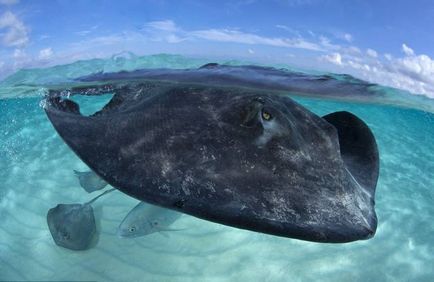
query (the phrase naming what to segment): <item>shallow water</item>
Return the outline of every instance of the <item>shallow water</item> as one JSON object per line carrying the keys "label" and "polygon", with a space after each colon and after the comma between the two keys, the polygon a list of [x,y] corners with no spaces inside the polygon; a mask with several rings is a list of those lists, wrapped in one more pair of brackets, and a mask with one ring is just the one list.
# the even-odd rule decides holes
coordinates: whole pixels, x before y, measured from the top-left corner
{"label": "shallow water", "polygon": [[299,98],[295,99],[319,115],[340,110],[351,111],[367,122],[376,136],[380,152],[381,168],[376,197],[376,207],[379,223],[377,234],[370,240],[344,244],[321,244],[271,236],[237,229],[201,220],[185,215],[172,226],[181,230],[132,239],[121,239],[116,236],[116,229],[121,220],[137,201],[119,192],[112,193],[97,201],[94,206],[101,233],[96,247],[87,251],[75,252],[54,245],[46,223],[46,211],[59,203],[79,203],[91,199],[96,193],[89,195],[79,185],[72,169],[87,170],[86,165],[80,161],[63,142],[52,127],[39,104],[41,99],[35,97],[0,100],[0,223],[0,280],[69,280],[132,281],[157,280],[186,281],[190,280],[291,281],[321,280],[326,281],[431,281],[434,276],[434,204],[434,115],[426,112],[387,106],[324,101],[317,99]]}
{"label": "shallow water", "polygon": [[[369,240],[343,244],[322,244],[272,236],[224,226],[184,215],[170,227],[179,231],[159,233],[133,239],[122,239],[116,236],[117,227],[127,213],[139,202],[117,191],[104,196],[93,204],[100,234],[98,244],[90,250],[77,252],[58,247],[54,244],[46,222],[46,211],[60,203],[84,203],[99,193],[88,194],[80,186],[72,170],[86,171],[87,167],[65,144],[56,133],[40,105],[42,98],[34,95],[45,92],[32,84],[57,83],[78,76],[101,70],[112,71],[142,67],[197,67],[205,62],[200,60],[190,60],[177,56],[150,57],[146,58],[133,58],[133,62],[117,56],[108,62],[90,61],[45,70],[23,71],[0,83],[0,102],[0,280],[37,280],[166,281],[319,281],[433,281],[434,275],[434,114],[420,110],[375,104],[343,102],[293,96],[297,101],[319,115],[344,110],[354,113],[370,126],[377,140],[380,152],[380,174],[376,196],[376,209],[379,224],[375,237]],[[409,95],[405,96],[387,88],[388,95],[394,96],[419,108],[434,109],[433,99],[428,103]],[[110,95],[92,97],[92,103],[80,109],[89,115],[108,101]],[[88,97],[78,97],[84,101],[90,101]]]}

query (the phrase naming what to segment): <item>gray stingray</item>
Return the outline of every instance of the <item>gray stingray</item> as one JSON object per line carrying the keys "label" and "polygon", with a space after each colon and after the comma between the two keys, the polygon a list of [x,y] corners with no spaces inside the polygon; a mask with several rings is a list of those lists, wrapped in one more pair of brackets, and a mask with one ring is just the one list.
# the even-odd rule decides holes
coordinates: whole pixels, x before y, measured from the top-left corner
{"label": "gray stingray", "polygon": [[181,217],[182,213],[177,212],[169,209],[148,204],[144,202],[140,202],[128,213],[119,226],[117,232],[118,236],[125,238],[132,238],[151,234],[156,232],[167,231],[174,231],[169,226]]}
{"label": "gray stingray", "polygon": [[376,85],[365,81],[360,80],[346,74],[335,74],[315,75],[283,69],[279,69],[252,65],[240,66],[221,65],[214,63],[210,63],[196,69],[141,69],[129,72],[107,73],[98,73],[78,78],[77,80],[85,82],[118,81],[132,80],[136,79],[159,80],[193,83],[205,83],[208,85],[218,85],[251,87],[255,88],[291,91],[300,94],[304,94],[325,97],[337,97],[352,100],[365,100],[374,96],[380,97],[382,95],[376,92]]}
{"label": "gray stingray", "polygon": [[96,225],[93,210],[91,204],[100,197],[116,189],[111,189],[102,193],[85,204],[59,204],[55,207],[50,209],[47,214],[47,221],[50,232],[55,243],[59,246],[73,250],[85,250],[91,247],[92,242],[94,242],[96,235]]}
{"label": "gray stingray", "polygon": [[103,189],[108,183],[102,179],[96,174],[92,171],[81,172],[79,171],[74,170],[75,175],[76,175],[79,180],[80,185],[83,189],[89,193],[99,190]]}
{"label": "gray stingray", "polygon": [[88,85],[86,89],[72,89],[72,95],[82,92],[87,95],[115,93],[110,102],[101,110],[90,116],[83,116],[77,103],[55,91],[51,91],[47,96],[45,110],[55,129],[72,150],[97,174],[114,187],[139,200],[226,225],[281,236],[319,242],[346,242],[373,237],[376,230],[377,220],[374,208],[375,191],[379,172],[379,156],[374,135],[363,121],[349,112],[335,112],[321,118],[282,93],[240,83],[243,87],[208,84],[206,79],[199,84],[181,83],[183,75],[181,71],[176,82],[154,80],[132,81],[121,80],[103,84]]}

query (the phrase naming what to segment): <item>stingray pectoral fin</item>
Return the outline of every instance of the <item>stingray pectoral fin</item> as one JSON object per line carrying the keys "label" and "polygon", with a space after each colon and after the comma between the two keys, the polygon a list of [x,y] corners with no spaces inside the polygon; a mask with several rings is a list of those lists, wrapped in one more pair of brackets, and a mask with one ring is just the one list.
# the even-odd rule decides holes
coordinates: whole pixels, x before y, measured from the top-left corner
{"label": "stingray pectoral fin", "polygon": [[379,173],[379,154],[375,138],[368,126],[363,121],[353,114],[348,112],[343,111],[341,112],[335,112],[322,117],[328,122],[334,126],[337,130],[339,141],[341,155],[348,170],[359,184],[365,188],[373,197],[374,195]]}
{"label": "stingray pectoral fin", "polygon": [[64,99],[61,97],[57,96],[53,96],[49,98],[47,98],[47,103],[53,107],[60,111],[78,114],[79,112],[79,105],[76,103],[68,99]]}
{"label": "stingray pectoral fin", "polygon": [[[47,102],[44,108],[49,119],[58,133],[68,146],[94,171],[101,175],[101,165],[109,169],[104,172],[110,173],[109,168],[111,167],[106,161],[116,157],[111,156],[113,149],[113,142],[110,142],[112,130],[109,129],[110,125],[107,119],[99,117],[89,117],[81,115],[79,105],[71,100],[58,97],[52,98],[47,98]],[[82,174],[77,171],[76,174],[79,178]]]}

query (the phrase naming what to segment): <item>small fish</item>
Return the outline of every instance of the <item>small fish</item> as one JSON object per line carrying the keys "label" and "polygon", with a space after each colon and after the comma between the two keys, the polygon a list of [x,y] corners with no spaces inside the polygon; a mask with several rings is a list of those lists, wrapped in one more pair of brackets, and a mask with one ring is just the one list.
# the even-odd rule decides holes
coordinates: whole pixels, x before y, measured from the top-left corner
{"label": "small fish", "polygon": [[47,223],[54,242],[59,246],[73,250],[85,250],[91,248],[93,242],[95,242],[97,234],[94,214],[91,204],[100,197],[115,190],[116,189],[110,189],[99,195],[88,202],[83,204],[59,204],[55,207],[50,209],[47,214]]}
{"label": "small fish", "polygon": [[96,174],[92,171],[82,172],[74,170],[74,172],[78,179],[81,186],[85,190],[89,193],[99,190],[103,189],[107,184],[107,182],[102,179]]}
{"label": "small fish", "polygon": [[176,221],[182,215],[183,214],[172,210],[141,202],[128,213],[119,226],[117,233],[119,237],[126,238],[130,238],[142,236],[162,231],[174,231],[178,229],[171,229],[168,227]]}

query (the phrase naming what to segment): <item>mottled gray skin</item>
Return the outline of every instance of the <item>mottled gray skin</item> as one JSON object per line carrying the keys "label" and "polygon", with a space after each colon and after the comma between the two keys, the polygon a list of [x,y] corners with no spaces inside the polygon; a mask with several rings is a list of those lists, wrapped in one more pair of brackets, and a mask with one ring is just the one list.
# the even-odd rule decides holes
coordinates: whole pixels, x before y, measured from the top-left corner
{"label": "mottled gray skin", "polygon": [[189,83],[206,83],[207,85],[232,86],[238,86],[269,90],[282,90],[300,94],[306,94],[310,96],[335,97],[352,100],[365,100],[374,97],[378,98],[382,94],[376,92],[373,84],[359,80],[349,75],[344,74],[324,75],[316,75],[269,67],[250,65],[240,66],[222,65],[214,63],[210,63],[199,68],[185,69],[143,69],[113,73],[98,73],[78,78],[77,81],[90,82],[113,81],[120,81],[139,79],[173,81]]}
{"label": "mottled gray skin", "polygon": [[[49,95],[45,109],[50,120],[61,137],[89,167],[114,187],[142,201],[183,212],[204,219],[232,226],[275,235],[319,242],[346,242],[369,238],[375,233],[377,223],[374,207],[375,188],[378,176],[378,152],[373,135],[362,121],[350,113],[330,114],[331,123],[312,113],[288,97],[269,92],[249,89],[150,82],[119,87],[110,103],[101,111],[90,117],[80,115],[78,105],[70,100]],[[354,128],[356,135],[363,130],[362,138],[354,137],[356,149],[341,151],[348,154],[346,164],[340,149],[339,138],[347,138],[346,128]],[[354,167],[364,168],[360,174],[350,173]],[[271,119],[265,121],[263,113],[271,115]],[[360,184],[362,179],[366,179],[364,187]],[[344,131],[338,133],[338,127]]]}
{"label": "mottled gray skin", "polygon": [[59,204],[55,207],[50,209],[47,214],[47,223],[53,239],[58,246],[73,250],[85,250],[90,248],[96,239],[97,234],[96,229],[96,225],[93,210],[91,204],[101,197],[115,190],[116,189],[110,189],[100,194],[85,204]]}
{"label": "mottled gray skin", "polygon": [[102,179],[96,174],[92,171],[81,172],[74,170],[75,175],[76,175],[79,180],[80,185],[83,189],[89,193],[99,190],[103,189],[108,183]]}
{"label": "mottled gray skin", "polygon": [[172,224],[181,217],[182,213],[177,212],[169,209],[160,207],[142,202],[140,202],[128,213],[119,226],[117,232],[118,236],[125,238],[131,238],[143,236],[162,231],[170,231],[170,225]]}
{"label": "mottled gray skin", "polygon": [[90,247],[96,235],[96,225],[92,207],[88,204],[58,204],[57,206],[49,210],[47,216],[47,222],[53,239],[58,246],[73,250],[85,250]]}

